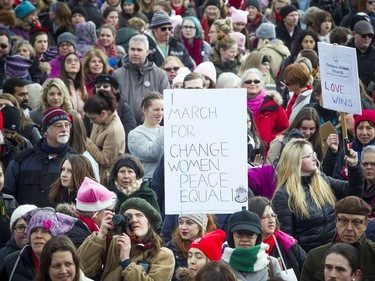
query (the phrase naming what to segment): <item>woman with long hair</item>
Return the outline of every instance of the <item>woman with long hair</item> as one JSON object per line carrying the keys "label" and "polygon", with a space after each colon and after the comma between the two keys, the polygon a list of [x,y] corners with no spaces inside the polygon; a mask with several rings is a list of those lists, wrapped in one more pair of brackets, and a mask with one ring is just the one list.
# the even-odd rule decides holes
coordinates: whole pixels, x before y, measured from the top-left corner
{"label": "woman with long hair", "polygon": [[106,185],[110,168],[117,157],[125,152],[125,134],[123,126],[117,112],[118,103],[115,97],[102,92],[98,92],[87,100],[84,106],[84,112],[93,124],[94,124],[88,142],[88,151],[99,164],[100,172],[100,179],[102,184]]}
{"label": "woman with long hair", "polygon": [[43,112],[47,109],[51,107],[57,107],[62,109],[68,113],[77,113],[73,112],[73,108],[68,89],[62,80],[58,78],[49,78],[43,83],[42,87],[42,91],[39,97],[38,107],[30,112],[30,117],[36,125],[42,126],[42,118]]}
{"label": "woman with long hair", "polygon": [[56,1],[58,2],[54,2],[50,5],[49,18],[49,22],[47,23],[47,27],[50,32],[50,34],[54,40],[54,42],[57,42],[57,39],[59,35],[65,32],[69,32],[73,34],[74,34],[74,27],[71,21],[71,11],[70,9],[65,2],[64,2]]}
{"label": "woman with long hair", "polygon": [[84,77],[82,64],[79,57],[76,53],[71,53],[66,55],[62,61],[60,65],[60,77],[68,89],[74,109],[78,112],[81,117],[85,116],[83,110],[84,103],[88,97],[84,82]]}
{"label": "woman with long hair", "polygon": [[363,191],[363,173],[362,166],[358,164],[358,160],[357,153],[351,149],[344,159],[348,164],[349,182],[328,177],[320,172],[318,160],[311,144],[307,140],[295,139],[287,143],[281,155],[279,163],[277,167],[277,188],[274,197],[272,201],[281,226],[281,230],[296,238],[299,242],[300,246],[307,252],[312,249],[327,243],[333,239],[335,234],[335,216],[334,206],[336,201],[350,195],[361,196]]}
{"label": "woman with long hair", "polygon": [[[188,253],[190,244],[197,238],[202,236],[206,233],[210,233],[216,229],[216,226],[214,221],[215,217],[213,215],[199,214],[183,214],[178,216],[178,225],[175,229],[172,234],[172,238],[166,245],[167,248],[171,249],[174,255],[175,259],[175,272],[180,267],[187,267]],[[177,280],[176,276],[171,280]]]}
{"label": "woman with long hair", "polygon": [[280,14],[281,7],[282,8],[290,4],[290,1],[288,0],[273,0],[270,9],[268,9],[265,11],[265,15],[268,21],[276,25],[281,21],[282,21],[282,17]]}
{"label": "woman with long hair", "polygon": [[309,141],[317,155],[317,159],[320,161],[323,161],[323,146],[320,135],[320,117],[318,113],[314,108],[310,107],[305,107],[300,110],[295,119],[291,122],[290,126],[279,135],[271,142],[269,151],[267,155],[266,162],[268,164],[273,164],[275,160],[279,158],[282,151],[285,145],[285,138],[291,133],[293,129],[298,129],[304,136],[307,141]]}
{"label": "woman with long hair", "polygon": [[97,41],[96,39],[95,47],[99,49],[105,53],[108,58],[108,63],[111,67],[115,67],[119,61],[119,56],[116,44],[115,43],[116,30],[115,29],[111,24],[104,24],[99,30],[99,35]]}
{"label": "woman with long hair", "polygon": [[313,29],[319,36],[320,41],[323,42],[330,43],[329,38],[329,34],[331,30],[335,27],[334,21],[332,16],[329,12],[325,11],[320,11],[322,12],[317,13],[312,27]]}
{"label": "woman with long hair", "polygon": [[164,127],[160,125],[164,115],[164,104],[162,96],[157,92],[149,92],[143,99],[141,103],[141,107],[144,117],[144,122],[129,133],[128,146],[129,144],[129,151],[141,161],[145,169],[145,179],[151,179],[154,171],[159,161],[163,154],[164,146]]}
{"label": "woman with long hair", "polygon": [[87,92],[88,96],[92,96],[95,87],[94,82],[96,78],[101,74],[107,74],[111,73],[111,67],[107,64],[108,58],[102,50],[95,48],[95,49],[88,51],[85,55],[83,59],[83,68],[85,80],[85,85]]}
{"label": "woman with long hair", "polygon": [[113,26],[116,30],[119,28],[119,15],[120,11],[117,9],[113,7],[107,7],[103,12],[103,24],[109,24]]}
{"label": "woman with long hair", "polygon": [[44,245],[42,253],[40,263],[41,266],[39,271],[36,276],[35,281],[56,281],[61,280],[61,276],[68,277],[68,281],[87,281],[92,280],[84,276],[80,269],[80,262],[75,245],[73,243],[67,236],[62,235],[62,236],[53,237]]}
{"label": "woman with long hair", "polygon": [[106,211],[101,224],[99,232],[92,233],[83,243],[78,250],[78,254],[81,259],[82,269],[86,276],[92,278],[98,276],[102,280],[171,280],[173,274],[174,262],[173,253],[168,248],[162,247],[162,239],[156,232],[160,227],[162,219],[160,213],[151,206],[146,200],[135,197],[127,200],[121,205],[120,212],[122,216],[121,230],[121,234],[113,237],[110,242],[106,243],[109,232],[114,228],[112,220],[113,216],[112,212]]}
{"label": "woman with long hair", "polygon": [[85,156],[79,155],[71,155],[63,160],[60,169],[60,175],[52,185],[49,194],[49,201],[54,205],[61,203],[75,203],[77,192],[83,181],[86,176],[92,179],[96,179],[91,165],[89,161]]}

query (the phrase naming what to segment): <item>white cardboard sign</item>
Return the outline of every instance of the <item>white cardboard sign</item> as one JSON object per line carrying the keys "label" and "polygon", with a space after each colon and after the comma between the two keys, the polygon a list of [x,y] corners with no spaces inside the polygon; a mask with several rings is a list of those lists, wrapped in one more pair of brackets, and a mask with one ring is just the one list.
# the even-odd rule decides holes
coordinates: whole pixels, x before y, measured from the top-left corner
{"label": "white cardboard sign", "polygon": [[165,109],[164,113],[165,201],[165,214],[193,214],[197,213],[216,214],[232,213],[240,210],[244,205],[247,209],[247,140],[246,93],[245,89],[226,89],[182,90],[164,90],[164,103]]}
{"label": "white cardboard sign", "polygon": [[359,114],[362,112],[359,85],[358,69],[357,62],[356,49],[349,47],[318,42],[320,71],[321,79],[323,102],[324,108],[335,110],[341,112]]}

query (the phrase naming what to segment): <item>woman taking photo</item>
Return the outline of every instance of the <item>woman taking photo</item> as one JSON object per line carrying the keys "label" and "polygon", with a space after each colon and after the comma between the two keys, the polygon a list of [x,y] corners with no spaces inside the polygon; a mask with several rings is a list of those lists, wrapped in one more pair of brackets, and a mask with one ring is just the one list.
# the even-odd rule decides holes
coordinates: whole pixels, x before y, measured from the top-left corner
{"label": "woman taking photo", "polygon": [[[214,216],[210,215],[202,214],[183,214],[178,216],[178,227],[176,227],[172,235],[172,239],[166,244],[166,247],[172,250],[175,258],[175,273],[178,268],[183,267],[187,267],[188,254],[190,243],[197,238],[202,236],[206,233],[210,233],[216,229],[216,226],[214,222]],[[173,280],[179,279],[175,276]]]}
{"label": "woman taking photo", "polygon": [[156,210],[160,212],[155,192],[151,189],[150,182],[142,179],[144,175],[144,169],[142,163],[135,157],[131,155],[126,154],[118,157],[114,163],[111,170],[107,187],[109,190],[114,192],[117,196],[117,200],[115,208],[115,212],[118,213],[120,209],[121,204],[130,198],[134,197],[138,197],[144,199],[153,206]]}
{"label": "woman taking photo", "polygon": [[58,179],[51,185],[51,189],[49,195],[49,201],[55,206],[60,203],[75,203],[76,201],[77,192],[83,181],[86,176],[92,179],[96,179],[91,165],[89,161],[85,156],[79,155],[72,155],[63,160],[62,164],[60,168],[60,175]]}
{"label": "woman taking photo", "polygon": [[181,26],[181,38],[189,54],[194,61],[196,66],[205,61],[208,61],[211,50],[210,46],[207,42],[203,40],[203,33],[201,25],[199,21],[196,17],[190,16],[183,19]]}
{"label": "woman taking photo", "polygon": [[[82,265],[82,269],[86,276],[93,278],[98,275],[101,280],[137,280],[141,281],[154,280],[171,280],[173,274],[174,262],[173,253],[168,249],[162,246],[162,239],[155,231],[159,229],[162,220],[159,212],[154,209],[148,202],[140,198],[130,198],[121,205],[120,213],[129,218],[129,223],[126,227],[122,226],[121,234],[113,237],[108,247],[106,247],[106,238],[109,231],[114,227],[112,221],[113,213],[109,211],[105,212],[99,232],[95,232],[85,240],[78,250],[78,255],[81,259]],[[104,265],[102,257],[105,253],[105,260]]]}
{"label": "woman taking photo", "polygon": [[72,112],[73,110],[68,88],[67,88],[62,80],[58,78],[49,78],[43,83],[42,87],[42,91],[40,95],[39,100],[38,107],[30,112],[30,117],[34,123],[39,125],[41,128],[42,124],[42,115],[45,110],[51,107],[56,107],[62,109],[68,113],[75,113],[77,112]]}
{"label": "woman taking photo", "polygon": [[292,268],[298,280],[299,280],[303,264],[306,257],[306,253],[298,244],[297,240],[285,233],[281,231],[277,217],[273,210],[273,205],[271,201],[264,197],[257,196],[249,199],[248,204],[249,210],[257,214],[261,218],[262,236],[263,243],[268,244],[269,248],[266,252],[271,256],[283,259],[283,266],[287,267],[282,269],[285,270]]}
{"label": "woman taking photo", "polygon": [[334,205],[337,200],[349,195],[361,196],[363,191],[363,173],[362,166],[358,164],[357,153],[350,148],[349,154],[345,156],[345,160],[348,164],[349,182],[328,177],[320,172],[319,167],[319,162],[311,145],[307,140],[295,139],[287,143],[281,155],[277,170],[278,177],[277,182],[277,188],[273,199],[273,203],[281,225],[281,230],[296,238],[299,242],[300,246],[307,252],[312,249],[331,241],[335,234],[335,217]]}
{"label": "woman taking photo", "polygon": [[138,158],[144,166],[145,170],[145,179],[151,179],[154,171],[164,151],[164,127],[160,125],[164,115],[164,104],[162,96],[157,92],[149,92],[143,99],[141,103],[141,109],[144,115],[144,122],[129,133],[128,145],[130,153]]}
{"label": "woman taking photo", "polygon": [[259,132],[260,138],[266,143],[265,154],[266,156],[268,151],[270,142],[279,134],[290,125],[284,110],[281,106],[282,100],[280,95],[275,91],[270,91],[266,92],[264,89],[265,85],[262,73],[258,69],[252,68],[245,71],[241,77],[241,87],[247,89],[247,106],[253,114],[255,122],[256,128],[262,128]]}
{"label": "woman taking photo", "polygon": [[241,65],[241,56],[237,51],[238,46],[235,40],[231,36],[227,35],[223,35],[219,34],[217,38],[218,42],[212,50],[210,57],[210,61],[214,64],[216,71],[217,78],[221,73],[225,72],[229,72],[237,74]]}
{"label": "woman taking photo", "polygon": [[74,108],[82,118],[84,115],[83,107],[84,103],[87,99],[88,95],[85,86],[84,82],[83,69],[82,65],[78,56],[76,53],[71,53],[64,57],[61,63],[60,68],[60,78],[64,83],[67,88],[68,88],[72,103]]}
{"label": "woman taking photo", "polygon": [[77,252],[76,248],[71,240],[66,236],[56,236],[58,237],[53,237],[44,245],[42,253],[40,263],[40,271],[36,275],[35,281],[57,281],[63,279],[71,281],[88,281],[93,280],[84,276],[80,269],[80,261]]}
{"label": "woman taking photo", "polygon": [[99,92],[88,99],[84,106],[84,111],[89,120],[94,124],[91,133],[90,137],[88,140],[88,151],[98,163],[100,168],[100,179],[102,184],[106,185],[110,167],[114,162],[117,156],[123,154],[125,151],[125,133],[116,109],[118,104],[115,98],[102,92]]}

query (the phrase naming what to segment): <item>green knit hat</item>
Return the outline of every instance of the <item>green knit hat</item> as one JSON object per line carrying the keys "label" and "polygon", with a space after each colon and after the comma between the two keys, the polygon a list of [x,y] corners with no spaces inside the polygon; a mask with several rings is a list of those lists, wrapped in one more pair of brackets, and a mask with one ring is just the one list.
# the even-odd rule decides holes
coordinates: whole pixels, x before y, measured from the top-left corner
{"label": "green knit hat", "polygon": [[135,209],[141,211],[146,217],[153,228],[155,230],[159,229],[160,225],[161,227],[162,219],[160,213],[149,203],[145,200],[141,198],[137,197],[133,197],[135,198],[130,198],[125,201],[121,206],[120,209],[120,213],[123,214],[129,209]]}

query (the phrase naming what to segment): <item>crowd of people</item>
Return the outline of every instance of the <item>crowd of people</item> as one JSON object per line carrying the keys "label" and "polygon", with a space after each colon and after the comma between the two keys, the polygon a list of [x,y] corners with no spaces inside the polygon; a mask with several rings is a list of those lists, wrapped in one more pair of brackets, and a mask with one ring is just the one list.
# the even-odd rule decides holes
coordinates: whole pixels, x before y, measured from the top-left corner
{"label": "crowd of people", "polygon": [[[322,281],[375,280],[375,169],[375,0],[227,0],[68,0],[0,0],[0,280],[68,280],[72,281],[107,280],[257,281],[280,280]],[[164,163],[163,90],[168,89],[223,89],[244,88],[247,101],[247,127],[237,124],[239,130],[247,130],[247,163],[237,163],[248,167],[248,207],[231,214],[165,214],[165,176]],[[319,67],[318,41],[354,48],[357,54],[361,114],[342,114],[324,107]],[[330,122],[337,132],[325,136],[320,127]]]}

